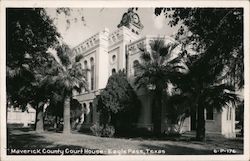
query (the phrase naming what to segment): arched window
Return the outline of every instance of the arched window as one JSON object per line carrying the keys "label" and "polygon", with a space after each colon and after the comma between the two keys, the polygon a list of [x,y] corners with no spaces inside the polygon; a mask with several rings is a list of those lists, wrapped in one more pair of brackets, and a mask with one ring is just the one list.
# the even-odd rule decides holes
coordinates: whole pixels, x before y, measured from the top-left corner
{"label": "arched window", "polygon": [[114,67],[112,70],[112,74],[115,74],[116,73],[116,69]]}
{"label": "arched window", "polygon": [[[84,69],[88,69],[88,64],[86,59],[84,62]],[[88,83],[88,73],[86,71],[85,76],[85,77]]]}
{"label": "arched window", "polygon": [[87,116],[86,111],[87,107],[86,103],[83,103],[84,118],[83,117],[84,121],[85,123],[86,121]]}
{"label": "arched window", "polygon": [[112,58],[112,62],[115,62],[116,60],[116,55],[113,55]]}
{"label": "arched window", "polygon": [[84,69],[87,69],[88,68],[88,64],[86,59],[84,62]]}
{"label": "arched window", "polygon": [[94,58],[92,57],[90,58],[90,62],[91,70],[90,68],[91,72],[91,76],[90,89],[93,90],[94,90],[94,74],[95,76],[94,71],[95,73],[94,68]]}
{"label": "arched window", "polygon": [[90,112],[89,114],[90,120],[89,119],[90,123],[93,123],[93,105],[91,101],[89,104]]}
{"label": "arched window", "polygon": [[83,103],[82,105],[83,111],[85,111],[87,106],[86,107],[86,103]]}
{"label": "arched window", "polygon": [[133,63],[134,72],[134,76],[136,76],[140,73],[139,68],[139,61],[137,60],[136,59]]}
{"label": "arched window", "polygon": [[92,56],[90,59],[90,64],[92,65],[94,62],[94,58]]}

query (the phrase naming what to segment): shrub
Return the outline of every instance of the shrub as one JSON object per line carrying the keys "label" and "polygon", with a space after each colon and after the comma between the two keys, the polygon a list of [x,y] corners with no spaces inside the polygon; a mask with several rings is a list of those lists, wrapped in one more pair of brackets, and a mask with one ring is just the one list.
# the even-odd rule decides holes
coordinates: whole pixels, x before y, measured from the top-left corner
{"label": "shrub", "polygon": [[113,135],[114,131],[118,132],[126,131],[131,129],[133,123],[137,122],[140,110],[140,102],[133,88],[127,79],[125,71],[120,71],[117,73],[113,74],[109,77],[108,82],[106,86],[94,100],[93,103],[94,106],[100,114],[100,120],[101,125],[112,125],[115,129],[115,131],[112,127],[108,126],[103,130],[103,135],[108,136]]}
{"label": "shrub", "polygon": [[92,133],[94,136],[109,137],[113,137],[115,132],[115,130],[113,126],[107,125],[104,129],[104,126],[98,124],[94,124],[94,125],[90,127],[90,129]]}
{"label": "shrub", "polygon": [[114,136],[115,130],[116,129],[112,126],[107,125],[106,127],[102,129],[102,136],[105,137],[110,137]]}
{"label": "shrub", "polygon": [[175,124],[169,124],[167,128],[166,128],[164,132],[165,136],[173,137],[176,136],[180,136],[181,134],[181,125]]}
{"label": "shrub", "polygon": [[94,124],[94,125],[90,127],[90,129],[93,135],[96,136],[102,136],[102,131],[103,127],[98,124]]}

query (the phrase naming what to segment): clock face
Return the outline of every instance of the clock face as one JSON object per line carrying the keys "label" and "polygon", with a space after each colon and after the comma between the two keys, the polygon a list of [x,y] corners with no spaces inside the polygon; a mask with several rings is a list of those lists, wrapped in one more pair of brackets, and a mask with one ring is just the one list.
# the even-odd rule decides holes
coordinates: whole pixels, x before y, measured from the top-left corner
{"label": "clock face", "polygon": [[139,16],[136,14],[134,14],[133,17],[133,19],[135,23],[139,23]]}

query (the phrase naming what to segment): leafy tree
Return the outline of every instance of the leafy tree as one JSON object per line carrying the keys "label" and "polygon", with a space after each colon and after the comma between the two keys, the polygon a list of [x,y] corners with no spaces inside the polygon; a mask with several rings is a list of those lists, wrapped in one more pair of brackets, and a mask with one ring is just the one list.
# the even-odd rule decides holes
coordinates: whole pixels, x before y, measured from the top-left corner
{"label": "leafy tree", "polygon": [[51,92],[53,93],[50,99],[50,103],[49,108],[46,109],[46,116],[51,117],[55,118],[54,119],[53,122],[54,120],[54,129],[59,130],[60,130],[60,121],[62,117],[63,119],[63,103],[62,96],[61,96],[57,93],[54,91]]}
{"label": "leafy tree", "polygon": [[[83,26],[86,26],[86,21],[84,16],[83,13],[84,10],[81,8],[71,8],[65,7],[67,8],[63,7],[65,8],[57,8],[56,11],[56,17],[53,17],[53,21],[54,20],[56,24],[60,21],[58,17],[58,16],[63,14],[66,22],[66,30],[68,30],[72,24],[79,22],[79,21],[82,22]],[[74,16],[71,15],[75,14],[74,15]],[[50,9],[45,9],[48,10]]]}
{"label": "leafy tree", "polygon": [[[60,35],[53,23],[56,19],[51,19],[45,9],[41,8],[26,8],[22,9],[16,8],[8,8],[6,11],[7,26],[6,24],[7,34],[7,52],[6,54],[7,60],[6,64],[7,68],[6,74],[7,78],[7,98],[12,102],[16,102],[24,108],[29,101],[37,110],[37,121],[40,121],[37,130],[42,130],[43,124],[42,114],[43,110],[43,105],[47,99],[50,99],[52,104],[54,105],[64,97],[60,95],[53,85],[53,80],[51,83],[49,77],[53,78],[63,71],[62,65],[69,64],[69,59],[63,57],[63,54],[56,55],[62,59],[60,63],[57,62],[57,58],[52,54],[48,53],[48,49],[55,49],[59,44]],[[70,8],[58,8],[56,10],[57,14],[64,14],[68,17],[72,11]],[[68,27],[73,19],[67,19]],[[84,21],[83,16],[80,21]],[[73,20],[77,22],[77,18]]]}
{"label": "leafy tree", "polygon": [[94,105],[96,106],[98,111],[100,111],[101,115],[101,119],[100,123],[105,126],[111,124],[115,126],[116,130],[128,130],[137,119],[139,110],[140,110],[140,104],[136,94],[126,78],[126,75],[124,71],[119,71],[118,73],[114,73],[111,75],[105,88],[100,94],[94,101]]}
{"label": "leafy tree", "polygon": [[216,58],[216,59],[211,66],[219,66],[222,64],[227,67],[226,75],[234,80],[235,86],[239,88],[243,88],[244,84],[244,66],[243,61],[244,57],[243,50],[243,8],[170,8],[155,8],[155,14],[158,15],[162,12],[164,12],[166,17],[169,19],[169,26],[175,26],[180,23],[179,31],[176,35],[177,40],[181,36],[186,32],[189,32],[189,34],[185,36],[186,42],[190,44],[197,53],[210,54],[212,58]]}
{"label": "leafy tree", "polygon": [[234,93],[235,88],[241,89],[244,85],[244,66],[243,61],[244,57],[243,52],[243,9],[239,8],[159,8],[155,8],[155,14],[158,15],[163,12],[170,20],[169,22],[170,26],[176,26],[177,24],[181,24],[175,39],[179,39],[184,33],[188,33],[185,37],[185,41],[189,47],[191,46],[197,55],[189,55],[189,59],[190,63],[189,67],[191,71],[182,78],[182,84],[179,84],[186,96],[190,96],[189,99],[192,100],[192,106],[198,111],[197,130],[197,139],[204,140],[205,136],[205,131],[204,108],[215,108],[219,110],[228,102],[238,100]]}
{"label": "leafy tree", "polygon": [[[154,127],[154,131],[157,135],[161,133],[161,123],[162,103],[165,98],[162,97],[166,94],[166,90],[168,87],[169,83],[173,82],[179,77],[181,70],[185,68],[180,64],[181,62],[180,56],[175,49],[177,49],[178,44],[176,42],[165,44],[165,40],[161,39],[158,39],[149,44],[151,48],[149,52],[144,49],[141,49],[142,53],[141,58],[142,62],[138,66],[139,71],[140,69],[140,73],[135,80],[135,84],[138,88],[142,87],[147,88],[152,85],[153,99],[153,107],[152,111],[153,115],[152,116]],[[175,57],[173,56],[174,52],[177,56]]]}
{"label": "leafy tree", "polygon": [[56,45],[58,42],[59,33],[57,33],[56,28],[53,24],[51,19],[47,15],[44,9],[38,8],[21,9],[13,8],[6,9],[7,48],[6,59],[7,57],[6,66],[7,96],[12,102],[16,102],[24,108],[25,108],[27,103],[31,102],[36,109],[42,108],[42,104],[48,97],[46,92],[40,88],[40,79],[42,74],[45,73],[48,68],[51,64],[51,59],[54,59],[48,55],[46,51]]}
{"label": "leafy tree", "polygon": [[[36,112],[37,116],[36,121],[36,125],[40,125],[36,127],[36,131],[40,132],[43,131],[44,115],[44,110],[45,112],[44,105],[45,105],[49,103],[49,108],[56,108],[53,110],[58,112],[58,108],[57,106],[61,101],[62,103],[62,96],[61,96],[57,93],[56,92],[53,86],[48,78],[49,77],[58,75],[58,71],[60,70],[60,66],[58,64],[54,56],[48,53],[41,61],[39,65],[34,67],[33,69],[29,69],[32,71],[36,81],[34,84],[37,85],[33,87],[33,97],[30,97],[31,99],[30,103],[35,107],[37,111]],[[60,114],[58,113],[57,112],[56,116]]]}
{"label": "leafy tree", "polygon": [[[45,13],[43,9],[6,9],[7,17],[7,59],[6,63],[7,67],[7,93],[12,97],[13,101],[17,101],[21,104],[26,105],[26,103],[30,101],[30,97],[26,98],[29,93],[33,93],[30,90],[33,88],[32,83],[37,83],[32,70],[34,67],[38,67],[47,56],[46,52],[49,47],[51,47],[57,43],[57,38],[59,35],[56,31],[55,25],[53,26],[52,22],[49,18]],[[30,86],[30,88],[23,88],[27,86]]]}

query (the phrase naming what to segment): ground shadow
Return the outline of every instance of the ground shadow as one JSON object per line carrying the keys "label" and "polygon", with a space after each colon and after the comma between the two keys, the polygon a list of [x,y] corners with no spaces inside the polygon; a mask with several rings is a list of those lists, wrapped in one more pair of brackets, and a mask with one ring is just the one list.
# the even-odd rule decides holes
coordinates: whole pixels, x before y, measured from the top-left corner
{"label": "ground shadow", "polygon": [[[91,151],[95,151],[97,149],[91,149],[81,146],[69,145],[57,144],[53,142],[47,141],[45,140],[46,138],[34,132],[32,132],[28,133],[27,130],[23,129],[19,131],[17,130],[19,129],[16,129],[12,131],[7,130],[9,131],[7,135],[7,155],[95,155],[91,153]],[[30,151],[26,151],[22,153],[18,153],[18,151],[22,150],[30,150]],[[90,153],[85,153],[87,152],[83,150],[87,148]],[[34,150],[39,152],[37,153],[30,152]],[[64,151],[61,154],[60,151]]]}
{"label": "ground shadow", "polygon": [[[160,141],[159,138],[147,138],[151,140],[146,141],[145,138],[137,138],[129,139],[130,145],[135,145],[141,149],[160,150],[164,150],[164,155],[206,155],[213,154],[213,148],[222,148],[226,149],[231,148],[237,150],[237,154],[243,154],[243,139],[228,139],[221,137],[211,137],[204,142],[197,141],[193,141],[191,136],[187,136],[183,135],[183,136],[176,138],[172,141],[166,141],[170,138],[162,138],[164,141]],[[92,146],[93,142],[82,143],[82,144],[68,142],[64,142],[68,138],[60,138],[70,136],[68,135],[56,135],[54,136],[61,139],[55,139],[63,142],[61,142],[53,141],[53,137],[48,140],[50,133],[52,135],[56,133],[52,132],[46,132],[42,134],[34,131],[27,131],[27,129],[9,129],[7,137],[7,155],[16,155],[13,153],[11,153],[11,149],[37,149],[58,150],[64,150],[68,149],[72,150],[72,153],[64,154],[63,155],[96,155],[93,153],[88,154],[80,152],[81,153],[74,153],[74,150],[78,151],[82,149],[83,150],[93,150],[93,152],[98,149],[99,142],[101,145],[103,140],[99,138],[101,137],[92,138],[96,146]],[[61,153],[46,153],[41,155],[62,155]],[[117,145],[113,148],[123,148],[123,145]],[[116,143],[115,137],[109,141]],[[75,136],[70,135],[73,142]],[[128,141],[127,139],[122,140],[124,143]],[[140,140],[135,142],[131,142],[133,140]],[[88,146],[94,148],[94,149],[87,148]],[[34,154],[25,154],[28,155],[36,155]],[[148,154],[152,155],[155,153],[150,153]],[[104,139],[105,143],[108,140]],[[77,133],[76,131],[71,133]],[[76,139],[79,141],[82,139]]]}

